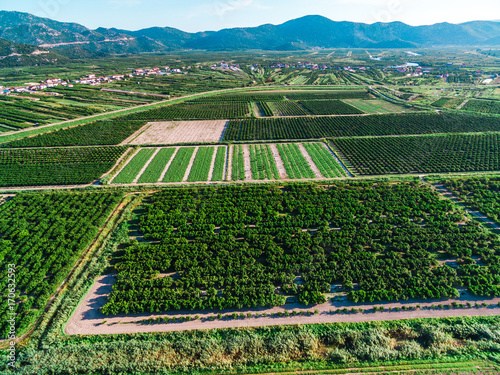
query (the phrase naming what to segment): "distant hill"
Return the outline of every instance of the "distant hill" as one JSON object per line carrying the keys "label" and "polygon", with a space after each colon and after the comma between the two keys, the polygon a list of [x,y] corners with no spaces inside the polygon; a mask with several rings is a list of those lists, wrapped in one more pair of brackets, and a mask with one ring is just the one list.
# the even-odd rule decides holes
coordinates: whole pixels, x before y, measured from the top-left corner
{"label": "distant hill", "polygon": [[337,22],[321,16],[308,16],[286,22],[280,25],[267,24],[258,27],[225,29],[215,32],[188,33],[177,29],[166,27],[154,27],[136,31],[100,28],[92,30],[75,23],[65,23],[18,12],[0,11],[0,37],[13,42],[37,45],[49,48],[56,48],[60,51],[74,49],[64,54],[72,55],[89,51],[93,53],[124,53],[157,52],[185,49],[220,50],[244,50],[253,49],[276,50],[296,50],[316,47],[333,48],[410,48],[423,47],[499,45],[500,31],[500,22],[490,21],[477,21],[460,24],[441,23],[427,26],[412,26],[399,22],[370,24],[347,22]]}
{"label": "distant hill", "polygon": [[0,39],[0,67],[28,66],[41,65],[49,65],[57,63],[61,63],[69,60],[69,58],[56,53],[52,51],[34,46],[11,42],[4,39]]}

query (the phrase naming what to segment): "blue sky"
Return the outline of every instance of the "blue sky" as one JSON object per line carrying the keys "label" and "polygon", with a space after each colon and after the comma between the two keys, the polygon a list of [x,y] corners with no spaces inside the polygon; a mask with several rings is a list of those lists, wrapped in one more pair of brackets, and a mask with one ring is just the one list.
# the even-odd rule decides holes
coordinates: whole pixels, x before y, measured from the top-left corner
{"label": "blue sky", "polygon": [[353,21],[366,23],[400,21],[413,25],[430,24],[440,22],[458,23],[473,20],[500,19],[500,0],[312,0],[135,0],[0,0],[0,9],[26,12],[60,21],[76,22],[93,29],[100,26],[134,30],[154,26],[168,26],[191,32],[211,30],[241,26],[255,26],[267,23],[277,24],[309,14],[319,14],[337,21]]}

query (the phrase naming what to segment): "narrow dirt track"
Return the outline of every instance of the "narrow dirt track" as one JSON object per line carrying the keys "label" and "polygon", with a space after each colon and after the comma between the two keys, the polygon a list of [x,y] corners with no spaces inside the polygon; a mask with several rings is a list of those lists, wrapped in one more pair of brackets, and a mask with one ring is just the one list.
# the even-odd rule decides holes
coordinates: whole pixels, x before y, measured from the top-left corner
{"label": "narrow dirt track", "polygon": [[[337,302],[330,302],[320,305],[306,307],[302,305],[292,304],[283,307],[217,311],[175,311],[164,314],[140,314],[120,315],[113,317],[106,317],[98,311],[104,305],[115,281],[117,275],[105,275],[98,278],[71,317],[64,330],[66,334],[72,335],[107,334],[121,334],[145,332],[160,332],[239,327],[248,327],[282,325],[351,322],[358,322],[462,316],[489,316],[500,315],[499,298],[488,298],[472,296],[462,289],[460,298],[444,300],[411,300],[403,302],[384,302],[372,304],[353,304],[347,301]],[[273,314],[293,310],[298,311],[308,311],[317,310],[318,314],[306,316],[268,317],[237,319],[209,320],[208,317],[213,316],[220,312],[225,315],[234,313]],[[146,318],[193,316],[199,315],[201,319],[180,323],[145,324],[139,321]],[[427,309],[430,305],[449,304],[454,302],[465,304],[468,302],[481,304],[486,303],[495,305],[495,307],[480,307],[449,309]],[[383,311],[373,312],[373,306],[383,306],[386,310],[390,308],[408,306],[416,306],[418,303],[423,309],[404,311]],[[344,313],[330,314],[329,310],[333,309],[354,308],[361,308],[366,312],[360,313]]]}

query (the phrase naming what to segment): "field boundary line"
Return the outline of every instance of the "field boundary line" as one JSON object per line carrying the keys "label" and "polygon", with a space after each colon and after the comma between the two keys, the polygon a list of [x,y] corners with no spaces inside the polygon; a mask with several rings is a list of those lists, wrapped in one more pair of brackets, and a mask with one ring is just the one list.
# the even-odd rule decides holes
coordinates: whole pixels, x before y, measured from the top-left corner
{"label": "field boundary line", "polygon": [[307,161],[309,165],[315,174],[317,178],[322,179],[326,177],[321,174],[321,173],[319,169],[308,152],[307,151],[302,143],[297,143],[298,147],[303,155]]}
{"label": "field boundary line", "polygon": [[348,177],[354,178],[354,177],[350,171],[349,171],[335,151],[336,150],[338,151],[334,145],[333,146],[328,143],[324,142],[321,142],[324,146],[334,157],[343,169],[347,174]]}
{"label": "field boundary line", "polygon": [[217,154],[220,146],[216,146],[214,151],[213,154],[210,168],[209,170],[208,181],[212,181],[215,164]]}
{"label": "field boundary line", "polygon": [[191,172],[192,167],[194,163],[194,161],[199,151],[200,147],[201,146],[197,146],[194,150],[190,160],[187,167],[184,177],[182,181],[183,182],[187,182],[188,179]]}
{"label": "field boundary line", "polygon": [[245,176],[245,180],[253,180],[253,177],[251,167],[251,159],[249,145],[245,144],[246,145],[242,145],[243,151],[244,164]]}
{"label": "field boundary line", "polygon": [[134,184],[137,183],[140,178],[152,161],[154,159],[161,149],[162,148],[157,148],[151,157],[146,163],[143,167],[139,172],[135,179],[134,179],[132,183]]}
{"label": "field boundary line", "polygon": [[161,174],[159,179],[157,182],[157,183],[161,183],[163,180],[166,174],[177,154],[180,148],[181,147],[176,147],[176,148],[170,159],[167,163],[164,169]]}
{"label": "field boundary line", "polygon": [[109,182],[111,185],[114,180],[121,172],[135,157],[139,152],[141,149],[142,148],[137,148],[137,150],[132,154],[124,165],[117,171],[113,177]]}
{"label": "field boundary line", "polygon": [[127,145],[134,141],[137,137],[138,137],[153,125],[153,123],[152,122],[148,122],[138,130],[131,135],[119,144],[120,145]]}
{"label": "field boundary line", "polygon": [[99,180],[101,180],[105,177],[111,174],[127,156],[131,153],[130,151],[134,149],[131,147],[129,147],[117,161],[113,167],[107,172],[101,176]]}

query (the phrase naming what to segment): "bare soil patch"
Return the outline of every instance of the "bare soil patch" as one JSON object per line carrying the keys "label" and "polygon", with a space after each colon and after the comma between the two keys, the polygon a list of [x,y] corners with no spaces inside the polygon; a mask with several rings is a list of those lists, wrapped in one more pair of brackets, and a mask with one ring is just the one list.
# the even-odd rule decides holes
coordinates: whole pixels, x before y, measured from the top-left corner
{"label": "bare soil patch", "polygon": [[245,180],[252,180],[253,178],[251,169],[251,165],[250,152],[249,145],[242,145],[243,149],[244,160],[245,176]]}
{"label": "bare soil patch", "polygon": [[147,128],[138,136],[134,139],[129,143],[135,145],[146,144],[172,144],[198,142],[219,142],[224,131],[227,121],[225,120],[219,120],[217,121],[181,121],[155,122],[149,123]]}

